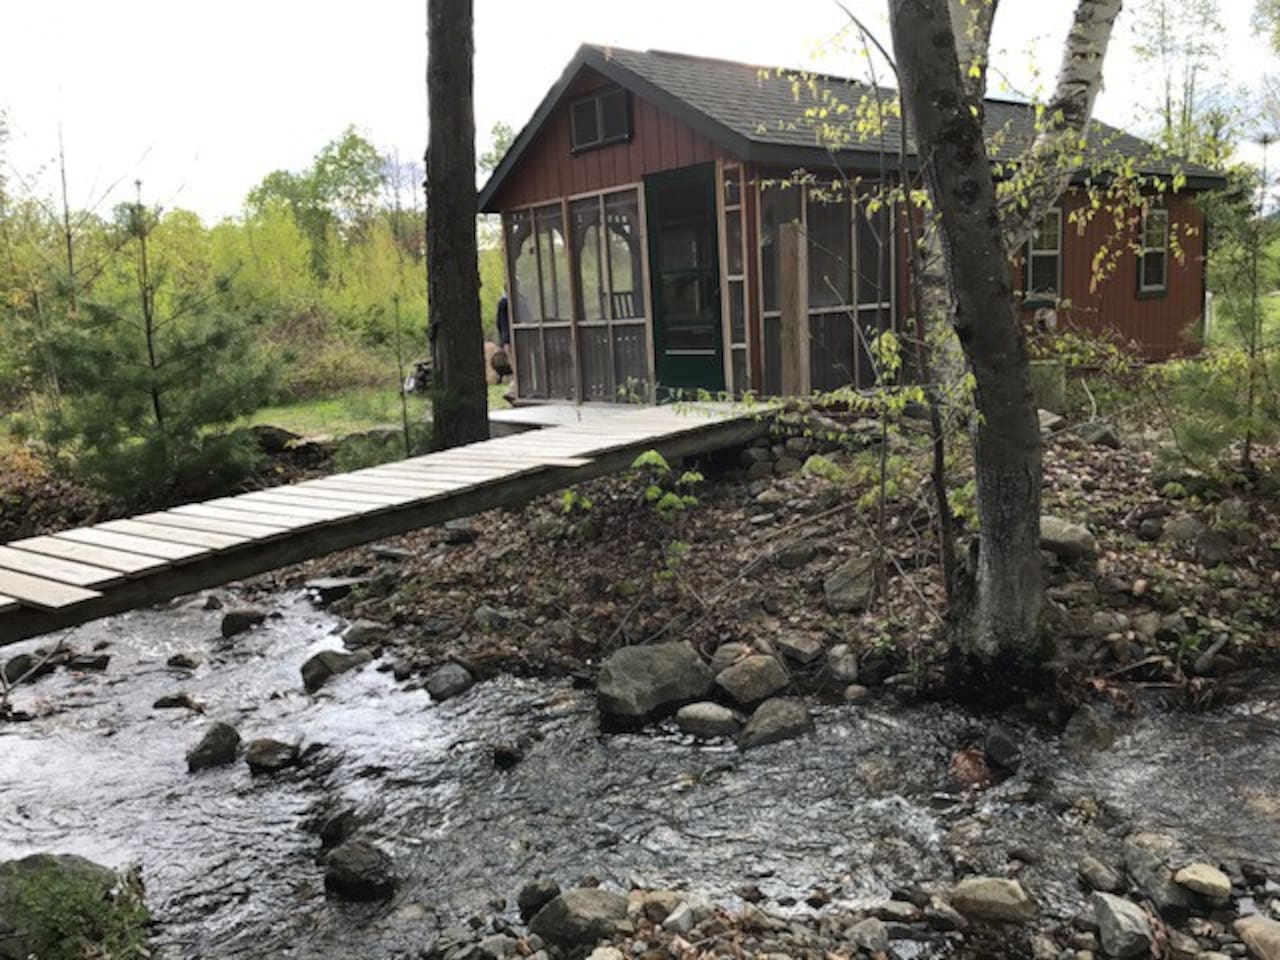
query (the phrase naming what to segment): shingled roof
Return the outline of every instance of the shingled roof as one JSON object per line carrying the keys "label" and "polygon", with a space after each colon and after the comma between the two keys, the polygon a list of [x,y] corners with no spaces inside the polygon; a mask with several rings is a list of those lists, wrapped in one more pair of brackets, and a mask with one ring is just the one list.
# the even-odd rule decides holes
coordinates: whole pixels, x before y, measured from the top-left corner
{"label": "shingled roof", "polygon": [[[858,80],[802,71],[784,71],[743,63],[662,51],[641,51],[587,44],[583,45],[526,127],[522,130],[480,194],[480,207],[484,210],[578,73],[587,66],[669,113],[745,161],[794,168],[818,169],[833,166],[832,151],[825,145],[814,123],[804,118],[805,109],[823,102],[824,93],[850,107],[876,95],[875,88]],[[1168,177],[1181,170],[1191,188],[1212,188],[1225,182],[1217,172],[1161,153],[1155,145],[1094,119],[1088,137],[1106,155],[1136,159],[1140,173]],[[1031,143],[1036,131],[1034,104],[993,98],[985,101],[985,129],[994,159],[1014,159]],[[835,151],[835,161],[854,169],[874,168],[881,151],[881,136],[872,140],[852,142]],[[884,125],[884,148],[897,155],[902,124],[891,118]],[[893,89],[879,88],[886,102],[897,95]],[[914,156],[914,144],[908,139],[908,154]]]}

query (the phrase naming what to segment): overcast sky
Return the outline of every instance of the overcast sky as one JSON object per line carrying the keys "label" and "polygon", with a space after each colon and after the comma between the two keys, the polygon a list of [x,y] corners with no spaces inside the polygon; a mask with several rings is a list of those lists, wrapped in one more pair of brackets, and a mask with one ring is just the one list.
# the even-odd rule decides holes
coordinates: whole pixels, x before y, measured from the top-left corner
{"label": "overcast sky", "polygon": [[[3,12],[4,44],[0,59],[0,106],[7,110],[12,134],[8,169],[51,191],[60,124],[65,138],[73,205],[96,203],[113,183],[121,184],[108,202],[126,198],[139,177],[152,201],[194,209],[209,220],[238,213],[246,192],[273,168],[301,169],[322,145],[353,123],[382,150],[419,159],[425,143],[425,1],[415,0],[222,0],[216,3],[151,0],[6,0]],[[476,121],[482,151],[495,121],[522,126],[582,41],[680,51],[781,66],[815,66],[835,74],[856,69],[849,54],[818,50],[846,21],[832,0],[630,0],[476,0]],[[1022,89],[1052,81],[1073,0],[1001,0],[992,60]],[[1108,59],[1107,86],[1097,109],[1100,118],[1135,129],[1141,107],[1154,103],[1155,90],[1135,67],[1130,17],[1142,0],[1129,0]],[[1221,0],[1232,82],[1252,85],[1274,64],[1249,27],[1253,0]],[[852,8],[888,34],[881,0],[849,0]]]}

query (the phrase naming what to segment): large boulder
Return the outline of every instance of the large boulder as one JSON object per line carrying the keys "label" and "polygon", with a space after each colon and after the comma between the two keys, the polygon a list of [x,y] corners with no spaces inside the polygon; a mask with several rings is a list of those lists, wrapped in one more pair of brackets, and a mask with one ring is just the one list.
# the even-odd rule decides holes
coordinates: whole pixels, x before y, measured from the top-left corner
{"label": "large boulder", "polygon": [[738,743],[740,749],[745,750],[798,737],[813,731],[813,723],[807,707],[801,700],[785,698],[773,698],[760,705],[753,714],[740,735]]}
{"label": "large boulder", "polygon": [[[32,942],[34,935],[52,936],[56,930],[30,930],[28,925],[40,918],[27,916],[26,891],[54,891],[78,889],[88,891],[94,900],[106,900],[117,883],[117,876],[112,870],[76,855],[38,853],[15,860],[0,862],[0,960],[25,960],[34,955],[38,945]],[[45,910],[45,924],[78,919],[71,917],[59,917],[57,921]],[[83,917],[86,925],[102,918]],[[68,903],[81,902],[78,897]]]}
{"label": "large boulder", "polygon": [[628,917],[628,899],[623,895],[598,888],[580,888],[566,891],[553,899],[538,911],[529,924],[530,931],[550,943],[560,946],[589,945],[602,938],[612,936]]}
{"label": "large boulder", "polygon": [[247,631],[264,622],[267,616],[266,612],[260,609],[251,607],[243,607],[227,611],[223,616],[221,623],[221,634],[224,639],[229,639]]}
{"label": "large boulder", "polygon": [[269,738],[262,738],[251,741],[246,747],[245,760],[253,774],[272,774],[297,765],[299,761],[299,749],[297,745]]}
{"label": "large boulder", "polygon": [[1250,955],[1258,960],[1280,960],[1280,922],[1256,914],[1241,918],[1234,923],[1234,931],[1250,950]]}
{"label": "large boulder", "polygon": [[1018,881],[1006,878],[983,876],[971,876],[963,879],[953,887],[950,898],[952,905],[967,917],[979,920],[1010,922],[1028,922],[1037,916],[1037,908]]}
{"label": "large boulder", "polygon": [[828,611],[836,614],[862,612],[869,604],[874,596],[876,584],[876,570],[874,561],[868,558],[856,558],[846,562],[825,578],[822,586]]}
{"label": "large boulder", "polygon": [[1174,876],[1174,881],[1181,886],[1205,897],[1216,904],[1225,904],[1231,895],[1231,880],[1224,872],[1208,863],[1197,862],[1188,865],[1177,871]]}
{"label": "large boulder", "polygon": [[433,700],[439,702],[458,696],[467,691],[474,683],[474,678],[466,668],[456,663],[447,663],[433,670],[426,679],[426,687]]}
{"label": "large boulder", "polygon": [[634,726],[666,714],[683,704],[704,698],[711,688],[714,678],[711,670],[689,644],[678,641],[653,645],[625,647],[609,655],[601,668],[598,685],[598,702],[602,720],[609,725]]}
{"label": "large boulder", "polygon": [[394,862],[389,855],[366,841],[352,840],[338,846],[329,854],[324,880],[326,891],[343,899],[366,902],[385,900],[391,896],[397,884]]}
{"label": "large boulder", "polygon": [[1180,917],[1198,903],[1197,895],[1176,883],[1170,863],[1182,855],[1172,838],[1160,834],[1145,832],[1127,836],[1123,845],[1124,866],[1137,887],[1164,917]]}
{"label": "large boulder", "polygon": [[1139,906],[1123,898],[1107,893],[1095,892],[1092,896],[1094,914],[1103,951],[1107,956],[1117,958],[1130,958],[1150,955],[1152,936],[1148,916]]}
{"label": "large boulder", "polygon": [[189,773],[212,767],[230,764],[235,761],[241,740],[237,731],[227,723],[218,722],[210,726],[200,741],[186,755]]}
{"label": "large boulder", "polygon": [[300,669],[305,689],[309,693],[315,693],[332,677],[358,668],[372,661],[372,655],[366,650],[351,652],[333,650],[323,650],[308,659]]}
{"label": "large boulder", "polygon": [[525,884],[518,893],[517,904],[522,922],[527,923],[547,904],[561,894],[560,886],[553,879],[540,877]]}
{"label": "large boulder", "polygon": [[738,704],[749,708],[784,690],[790,684],[790,676],[775,656],[759,654],[744,659],[721,672],[716,678],[716,685]]}
{"label": "large boulder", "polygon": [[1041,542],[1042,548],[1065,560],[1084,560],[1096,557],[1098,549],[1094,536],[1085,526],[1067,521],[1051,515],[1041,515],[1040,520]]}
{"label": "large boulder", "polygon": [[685,705],[676,712],[675,721],[678,727],[684,732],[700,738],[732,737],[737,735],[742,725],[742,720],[736,712],[720,704],[708,701]]}

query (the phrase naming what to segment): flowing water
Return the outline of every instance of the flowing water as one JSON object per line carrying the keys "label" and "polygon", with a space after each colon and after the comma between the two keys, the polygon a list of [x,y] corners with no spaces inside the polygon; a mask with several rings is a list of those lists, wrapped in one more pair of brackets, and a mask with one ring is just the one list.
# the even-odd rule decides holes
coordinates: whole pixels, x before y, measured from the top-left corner
{"label": "flowing water", "polygon": [[[752,883],[772,897],[799,896],[820,885],[840,904],[874,904],[896,887],[951,878],[957,855],[984,869],[1002,869],[1011,855],[1030,861],[1022,877],[1049,913],[1068,917],[1080,904],[1073,865],[1084,850],[1114,856],[1124,832],[1141,827],[1171,833],[1215,859],[1280,860],[1280,698],[1262,695],[1248,705],[1207,715],[1150,713],[1131,723],[1115,746],[1082,761],[1066,758],[1051,735],[1014,725],[1026,758],[1018,775],[972,798],[952,793],[947,772],[955,749],[981,735],[985,720],[943,707],[831,706],[816,709],[817,736],[741,754],[728,745],[698,745],[669,730],[600,737],[591,693],[558,683],[499,678],[441,705],[370,667],[335,679],[315,697],[302,692],[298,668],[316,650],[339,646],[340,621],[290,595],[263,628],[228,642],[218,638],[219,614],[191,607],[139,612],[80,629],[78,649],[106,640],[113,660],[105,673],[76,676],[62,670],[16,695],[16,706],[42,717],[0,726],[0,860],[42,850],[77,853],[110,865],[140,864],[165,957],[396,957],[416,955],[437,926],[494,910],[537,873],[570,883],[591,874],[610,884],[683,885],[733,905],[737,889]],[[317,838],[305,826],[317,816],[354,806],[366,820],[361,833],[394,855],[403,884],[390,904],[360,908],[325,900]],[[212,719],[231,721],[246,739],[268,736],[313,747],[307,766],[276,777],[252,777],[243,763],[190,776],[184,754]],[[151,708],[157,697],[185,690],[208,706],[205,716]],[[494,742],[527,740],[526,758],[509,772],[493,768]],[[197,652],[205,661],[192,675],[164,665],[175,652]]]}

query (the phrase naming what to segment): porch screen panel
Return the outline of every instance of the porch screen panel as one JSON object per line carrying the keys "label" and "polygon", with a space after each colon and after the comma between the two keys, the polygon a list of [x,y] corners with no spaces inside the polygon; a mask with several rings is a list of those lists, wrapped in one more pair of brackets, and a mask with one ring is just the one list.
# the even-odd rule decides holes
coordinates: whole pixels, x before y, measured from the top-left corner
{"label": "porch screen panel", "polygon": [[576,288],[582,321],[600,321],[607,317],[607,288],[604,265],[600,249],[601,234],[600,223],[600,205],[597,197],[574,201],[570,206],[572,239],[577,262]]}
{"label": "porch screen panel", "polygon": [[579,327],[579,352],[581,367],[583,400],[608,401],[613,399],[613,366],[609,330],[605,325]]}
{"label": "porch screen panel", "polygon": [[648,355],[646,332],[643,322],[615,325],[613,347],[614,379],[616,390],[613,399],[625,402],[637,402],[647,397]]}
{"label": "porch screen panel", "polygon": [[835,311],[810,314],[810,371],[811,387],[815,390],[828,392],[853,384],[857,375],[855,368],[855,316],[852,310],[843,309]]}
{"label": "porch screen panel", "polygon": [[725,254],[722,299],[728,338],[729,357],[728,388],[736,396],[741,396],[751,389],[749,350],[746,326],[746,259],[742,179],[742,167],[728,164],[723,170],[723,233]]}
{"label": "porch screen panel", "polygon": [[572,329],[568,326],[545,326],[544,331],[544,348],[546,353],[547,387],[548,396],[555,399],[573,399],[575,392],[575,380],[572,340]]}
{"label": "porch screen panel", "polygon": [[505,243],[508,258],[509,294],[517,386],[520,396],[535,397],[545,396],[545,378],[543,374],[540,324],[542,315],[537,246],[532,211],[522,210],[504,215]]}
{"label": "porch screen panel", "polygon": [[643,319],[646,315],[646,301],[644,285],[643,256],[644,233],[641,225],[638,194],[634,189],[604,196],[609,270],[611,281],[612,315],[615,320],[630,319]]}

